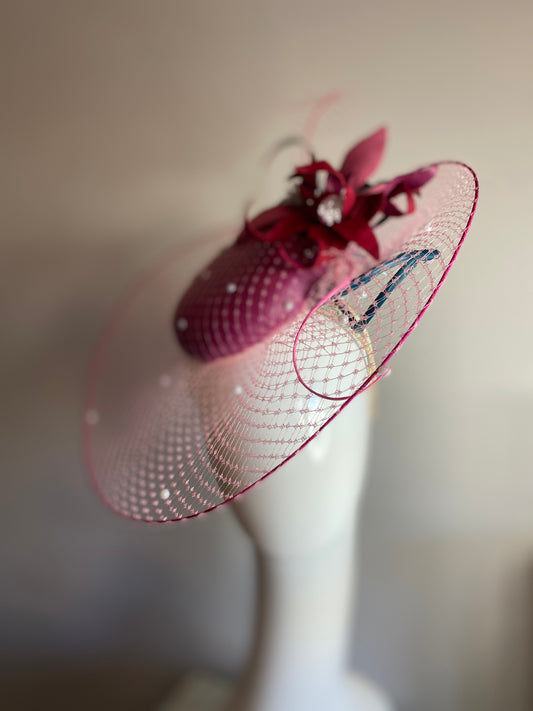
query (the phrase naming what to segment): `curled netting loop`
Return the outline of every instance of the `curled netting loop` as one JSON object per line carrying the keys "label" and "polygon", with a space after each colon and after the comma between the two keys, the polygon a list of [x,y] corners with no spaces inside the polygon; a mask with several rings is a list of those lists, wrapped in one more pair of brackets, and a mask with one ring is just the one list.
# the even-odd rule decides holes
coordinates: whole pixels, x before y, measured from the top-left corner
{"label": "curled netting loop", "polygon": [[212,238],[180,251],[142,278],[125,297],[107,327],[95,357],[88,387],[84,426],[85,453],[92,477],[105,503],[124,516],[147,521],[169,521],[191,517],[210,510],[242,493],[281,465],[307,443],[338,413],[346,402],[385,373],[387,361],[409,334],[441,285],[470,224],[477,198],[477,181],[472,171],[461,163],[440,163],[436,177],[424,188],[415,213],[378,227],[382,261],[343,279],[337,288],[314,296],[302,311],[270,338],[236,355],[206,363],[195,360],[179,349],[172,327],[173,310],[191,280],[224,244],[224,237]]}
{"label": "curled netting loop", "polygon": [[404,219],[399,228],[407,237],[387,239],[382,233],[384,259],[363,274],[357,275],[314,307],[304,321],[297,335],[293,351],[295,369],[300,382],[313,394],[333,400],[345,400],[371,381],[384,364],[399,347],[416,324],[441,284],[454,258],[471,214],[477,188],[471,170],[459,163],[440,164],[436,178],[427,185],[421,207]]}

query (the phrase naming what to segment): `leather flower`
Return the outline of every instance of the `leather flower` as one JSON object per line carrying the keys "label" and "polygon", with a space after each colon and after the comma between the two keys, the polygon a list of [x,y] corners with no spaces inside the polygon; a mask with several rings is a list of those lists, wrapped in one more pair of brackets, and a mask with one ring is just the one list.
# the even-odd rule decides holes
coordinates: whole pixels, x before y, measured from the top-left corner
{"label": "leather flower", "polygon": [[[379,259],[379,247],[373,228],[388,218],[412,212],[415,208],[414,196],[418,194],[420,189],[435,173],[435,169],[426,168],[371,186],[367,181],[380,163],[385,147],[386,129],[381,128],[351,148],[345,157],[340,170],[336,170],[326,161],[314,161],[307,165],[297,168],[291,178],[295,184],[287,199],[280,204],[261,213],[252,220],[246,222],[238,241],[257,239],[263,242],[274,243],[285,262],[294,267],[308,267],[317,265],[335,255],[331,248],[342,250],[351,242],[355,242],[375,258]],[[395,198],[406,196],[406,206],[403,211]]]}

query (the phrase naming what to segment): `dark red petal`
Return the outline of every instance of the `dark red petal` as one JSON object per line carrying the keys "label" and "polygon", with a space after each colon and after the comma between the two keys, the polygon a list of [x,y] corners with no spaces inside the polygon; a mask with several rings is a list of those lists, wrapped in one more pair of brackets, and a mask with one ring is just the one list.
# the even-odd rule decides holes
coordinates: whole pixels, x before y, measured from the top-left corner
{"label": "dark red petal", "polygon": [[327,250],[330,247],[335,247],[339,249],[344,249],[346,245],[346,241],[338,234],[334,230],[323,225],[313,224],[308,228],[308,235],[318,246],[319,252]]}
{"label": "dark red petal", "polygon": [[339,172],[335,172],[334,174],[330,174],[327,179],[326,188],[325,192],[339,195],[346,185],[346,181],[343,175]]}
{"label": "dark red petal", "polygon": [[417,190],[427,183],[431,179],[435,176],[438,170],[437,166],[431,166],[427,168],[421,168],[407,174],[399,176],[396,180],[399,182],[403,182],[410,190]]}
{"label": "dark red petal", "polygon": [[279,205],[271,209],[265,211],[252,220],[245,223],[245,230],[253,237],[264,242],[270,242],[282,240],[305,229],[308,223],[308,218],[302,210],[293,206]]}
{"label": "dark red petal", "polygon": [[248,224],[253,224],[254,227],[261,230],[270,228],[277,222],[282,219],[293,216],[296,213],[300,213],[299,208],[291,205],[279,204],[272,208],[265,210],[248,222]]}
{"label": "dark red petal", "polygon": [[357,144],[348,152],[344,160],[341,170],[347,181],[354,189],[363,185],[367,179],[377,168],[381,160],[384,151],[387,134],[386,128],[381,128]]}
{"label": "dark red petal", "polygon": [[368,223],[375,215],[379,210],[381,205],[382,199],[381,193],[364,192],[356,197],[355,205],[348,216],[352,219],[357,219]]}
{"label": "dark red petal", "polygon": [[271,241],[283,241],[301,232],[305,231],[309,223],[309,219],[305,214],[298,212],[283,219],[276,223],[270,231],[270,235],[273,236],[273,240],[269,239]]}
{"label": "dark red petal", "polygon": [[399,217],[407,213],[404,213],[398,208],[387,198],[382,203],[381,210],[385,216],[389,217]]}
{"label": "dark red petal", "polygon": [[418,190],[431,179],[433,178],[437,171],[436,165],[431,167],[418,169],[410,173],[401,175],[394,178],[389,181],[379,183],[361,190],[359,194],[365,196],[381,194],[387,196],[394,196],[402,192]]}
{"label": "dark red petal", "polygon": [[364,221],[356,218],[343,221],[335,226],[334,229],[339,235],[347,241],[352,241],[358,244],[375,258],[379,260],[379,246],[373,231],[369,225]]}
{"label": "dark red petal", "polygon": [[[418,194],[418,190],[411,190],[403,184],[399,184],[389,195],[384,196],[383,203],[381,208],[384,214],[388,216],[399,216],[412,213],[415,209],[415,201],[413,195]],[[405,210],[400,209],[392,202],[392,198],[403,194],[406,196],[407,202],[407,206]]]}
{"label": "dark red petal", "polygon": [[314,175],[320,170],[326,171],[331,174],[335,174],[337,172],[328,162],[324,161],[315,161],[310,164],[303,166],[297,167],[292,177],[302,177],[310,175]]}
{"label": "dark red petal", "polygon": [[[367,220],[371,219],[378,211],[382,211],[386,216],[399,216],[413,212],[415,208],[414,195],[418,194],[420,188],[426,183],[433,178],[437,171],[436,165],[431,167],[418,169],[410,173],[398,176],[387,182],[383,182],[361,190],[358,195],[355,209],[352,213]],[[407,208],[404,212],[396,207],[391,201],[392,198],[405,193],[407,197]]]}
{"label": "dark red petal", "polygon": [[298,168],[292,177],[300,177],[302,181],[299,187],[300,193],[305,200],[314,196],[314,192],[317,187],[316,180],[316,174],[320,171],[325,171],[328,175],[325,188],[325,192],[329,192],[339,194],[346,185],[346,181],[344,176],[341,172],[334,169],[330,164],[325,161],[316,161],[311,164]]}

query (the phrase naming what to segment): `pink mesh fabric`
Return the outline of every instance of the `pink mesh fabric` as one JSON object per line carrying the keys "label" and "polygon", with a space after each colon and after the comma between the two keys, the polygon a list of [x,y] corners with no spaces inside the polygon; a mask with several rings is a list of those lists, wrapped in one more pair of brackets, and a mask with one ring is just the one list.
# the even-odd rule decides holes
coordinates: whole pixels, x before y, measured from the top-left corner
{"label": "pink mesh fabric", "polygon": [[235,244],[221,252],[214,261],[195,278],[178,305],[175,320],[176,331],[180,342],[190,354],[208,360],[235,354],[262,340],[291,317],[294,311],[299,312],[311,287],[325,269],[319,266],[302,269],[285,268],[275,246],[252,239]]}
{"label": "pink mesh fabric", "polygon": [[378,264],[355,253],[352,274],[344,274],[334,289],[328,278],[278,330],[244,352],[205,363],[188,356],[178,345],[173,328],[174,308],[192,280],[224,245],[223,239],[213,238],[182,249],[142,279],[128,293],[108,325],[96,354],[89,383],[84,426],[85,450],[92,477],[104,501],[116,511],[131,518],[149,521],[171,521],[198,515],[234,498],[284,463],[321,430],[349,400],[374,381],[420,318],[444,279],[469,226],[477,200],[477,181],[472,171],[461,163],[440,163],[437,174],[424,188],[414,213],[383,224],[377,231],[383,260]]}

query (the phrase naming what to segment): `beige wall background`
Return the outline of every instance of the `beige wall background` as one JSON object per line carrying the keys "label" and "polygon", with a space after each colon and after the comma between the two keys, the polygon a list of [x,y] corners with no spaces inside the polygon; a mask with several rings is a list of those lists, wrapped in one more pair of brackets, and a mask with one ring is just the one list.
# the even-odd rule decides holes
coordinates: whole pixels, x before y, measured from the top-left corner
{"label": "beige wall background", "polygon": [[[353,140],[386,122],[392,135],[382,175],[392,175],[441,158],[461,159],[476,168],[482,186],[478,214],[449,280],[417,331],[393,362],[393,375],[381,385],[361,531],[361,584],[350,652],[352,663],[381,683],[405,711],[525,711],[533,707],[533,487],[531,436],[533,420],[532,248],[533,4],[524,0],[367,2],[146,1],[14,0],[0,4],[1,168],[2,407],[0,649],[5,674],[22,670],[27,688],[43,669],[61,684],[75,665],[177,670],[198,665],[234,674],[247,654],[253,608],[253,553],[227,509],[185,525],[145,526],[112,516],[96,498],[84,475],[78,441],[82,388],[91,350],[104,318],[131,277],[170,246],[222,223],[239,221],[264,151],[277,139],[300,128],[314,100],[335,88],[346,92],[342,108],[317,131],[319,153],[336,159]],[[136,681],[126,673],[124,688]]]}

